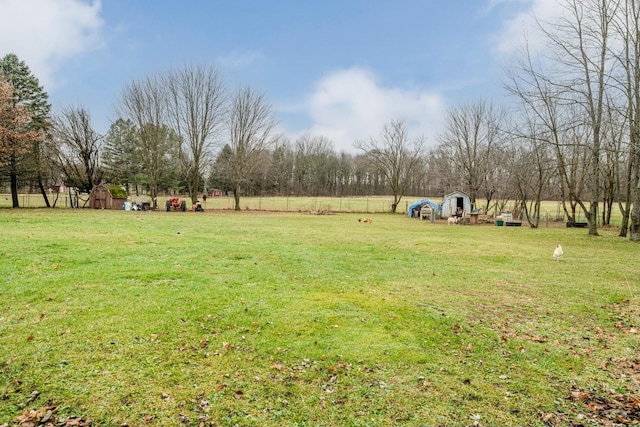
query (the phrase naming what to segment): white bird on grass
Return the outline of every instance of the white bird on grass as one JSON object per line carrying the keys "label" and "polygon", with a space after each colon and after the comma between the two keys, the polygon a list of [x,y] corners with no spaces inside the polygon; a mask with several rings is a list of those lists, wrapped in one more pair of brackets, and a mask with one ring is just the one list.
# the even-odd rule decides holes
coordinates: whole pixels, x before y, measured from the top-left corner
{"label": "white bird on grass", "polygon": [[554,260],[559,261],[560,259],[563,255],[563,250],[560,244],[556,244],[556,247],[553,253]]}

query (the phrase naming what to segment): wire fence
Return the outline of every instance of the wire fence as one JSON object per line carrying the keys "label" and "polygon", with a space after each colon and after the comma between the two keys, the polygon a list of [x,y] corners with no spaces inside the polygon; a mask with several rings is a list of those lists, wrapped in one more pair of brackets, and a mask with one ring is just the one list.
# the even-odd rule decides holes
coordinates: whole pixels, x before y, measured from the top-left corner
{"label": "wire fence", "polygon": [[[240,210],[291,212],[319,212],[324,211],[333,212],[374,213],[391,212],[393,198],[388,196],[371,196],[367,197],[240,197]],[[202,206],[207,210],[235,210],[235,204],[234,197],[209,197],[205,199],[200,199]],[[47,207],[41,194],[30,193],[32,194],[19,194],[18,198],[19,206],[25,208],[42,208]],[[72,204],[68,194],[60,193],[57,198],[54,194],[48,196],[51,205],[55,204],[55,208],[70,208]],[[0,194],[0,207],[12,207],[12,199],[10,194]],[[164,210],[169,196],[157,198],[157,209]],[[149,201],[149,196],[129,196],[128,201],[133,202]],[[396,213],[406,213],[409,202],[399,204]],[[191,200],[186,196],[181,196],[187,202],[187,206],[191,206]],[[82,200],[79,207],[83,206]]]}
{"label": "wire fence", "polygon": [[[366,213],[376,213],[391,212],[392,198],[386,197],[364,197],[346,198],[319,197],[315,198],[305,197],[248,197],[240,199],[240,210],[293,212],[343,212]],[[235,209],[235,200],[231,197],[214,197],[202,201],[204,209],[231,210]],[[397,212],[403,212],[400,208]]]}
{"label": "wire fence", "polygon": [[[392,196],[364,196],[360,197],[240,197],[240,209],[244,211],[289,212],[305,212],[378,213],[390,213],[393,201]],[[540,222],[564,222],[566,218],[560,202],[554,201],[543,202],[540,218]],[[199,199],[205,210],[235,210],[235,204],[234,197],[221,196]],[[19,206],[23,208],[42,208],[47,207],[41,193],[20,193],[18,197]],[[72,208],[71,200],[68,193],[53,193],[48,195],[50,204],[57,208]],[[410,204],[424,197],[409,197],[405,196],[397,207],[396,212],[407,214]],[[0,208],[12,208],[12,196],[3,192],[0,196]],[[166,201],[173,196],[163,196],[157,198],[157,210],[165,210]],[[148,196],[138,196],[132,195],[128,197],[128,202],[139,202],[151,200]],[[576,221],[580,223],[583,219],[582,211],[576,210]],[[613,214],[612,224],[618,224],[619,214]],[[513,207],[507,204],[502,212],[513,212]],[[191,201],[188,196],[178,196],[187,201],[187,206],[191,207]],[[85,207],[89,207],[88,200],[85,206],[81,200],[80,207]],[[434,202],[439,203],[439,199],[431,198]],[[495,216],[501,213],[491,213]],[[480,206],[482,201],[477,201]]]}

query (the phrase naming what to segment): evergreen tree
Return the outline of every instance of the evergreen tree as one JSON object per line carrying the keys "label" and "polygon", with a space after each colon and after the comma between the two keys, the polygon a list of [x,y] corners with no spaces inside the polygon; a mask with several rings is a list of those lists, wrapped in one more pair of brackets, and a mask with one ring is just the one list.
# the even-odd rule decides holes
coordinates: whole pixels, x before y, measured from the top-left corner
{"label": "evergreen tree", "polygon": [[[0,61],[0,77],[10,83],[13,88],[14,105],[24,106],[31,113],[31,121],[27,131],[43,132],[47,129],[51,106],[48,102],[48,96],[36,77],[32,74],[27,65],[14,54],[7,54]],[[32,139],[31,151],[25,155],[21,154],[17,151],[9,155],[5,172],[10,178],[13,207],[19,207],[18,198],[18,174],[34,173],[36,179],[47,206],[50,206],[46,194],[42,177],[42,170],[41,159],[42,149],[41,138]]]}
{"label": "evergreen tree", "polygon": [[158,126],[152,124],[148,124],[139,130],[139,136],[136,140],[139,145],[137,150],[140,155],[141,165],[144,174],[145,184],[148,188],[152,199],[154,208],[157,207],[157,199],[158,193],[161,188],[173,187],[179,175],[179,151],[181,143],[181,138],[170,128],[164,125]]}
{"label": "evergreen tree", "polygon": [[102,158],[106,173],[106,180],[114,184],[119,184],[128,187],[133,183],[136,187],[142,183],[143,169],[138,137],[138,131],[132,121],[118,118],[110,127],[105,139],[105,144]]}
{"label": "evergreen tree", "polygon": [[222,150],[221,150],[211,168],[211,172],[208,183],[208,188],[216,188],[221,190],[226,194],[234,188],[229,178],[230,174],[230,166],[233,155],[231,147],[226,143]]}

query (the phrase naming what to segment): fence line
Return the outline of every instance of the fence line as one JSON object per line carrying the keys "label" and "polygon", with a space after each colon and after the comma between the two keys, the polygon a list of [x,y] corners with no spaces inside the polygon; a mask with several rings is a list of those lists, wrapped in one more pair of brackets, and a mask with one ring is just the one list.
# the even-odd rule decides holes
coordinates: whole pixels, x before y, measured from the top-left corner
{"label": "fence line", "polygon": [[[365,213],[390,213],[393,200],[391,196],[330,197],[290,197],[271,196],[267,197],[240,197],[240,204],[242,211],[303,212],[320,212]],[[223,196],[221,197],[210,197],[200,200],[205,210],[232,210],[236,207],[234,197]],[[561,222],[565,220],[564,212],[560,207],[560,202],[547,202],[541,211],[540,223],[549,222]],[[23,193],[18,196],[20,207],[27,208],[42,208],[46,206],[40,193]],[[407,213],[408,207],[414,201],[424,197],[409,197],[405,196],[397,207],[396,214]],[[69,208],[71,204],[67,193],[60,193],[55,208]],[[0,193],[0,208],[10,208],[12,204],[11,194]],[[166,201],[171,196],[163,196],[158,198],[158,210],[164,210]],[[134,202],[138,199],[148,201],[148,196],[129,196],[127,200]],[[56,194],[48,194],[49,200],[52,205]],[[614,215],[611,223],[618,223],[618,215]],[[577,210],[577,221],[581,221],[581,211]],[[187,206],[191,205],[190,198],[182,196],[187,202]],[[438,198],[430,198],[437,203]],[[509,205],[505,211],[510,211]]]}
{"label": "fence line", "polygon": [[[308,212],[315,211],[370,213],[383,213],[391,211],[392,198],[383,196],[372,196],[368,197],[240,197],[240,204],[241,210],[292,212]],[[236,207],[234,197],[210,197],[200,200],[205,209],[214,210],[232,210]],[[19,206],[25,208],[42,208],[47,207],[40,193],[23,193],[18,196]],[[55,208],[67,208],[71,206],[68,194],[60,194]],[[12,207],[12,199],[10,194],[0,194],[0,207]],[[159,210],[164,210],[166,201],[170,196],[158,198],[157,205]],[[127,200],[134,202],[138,199],[149,198],[145,196],[129,196]],[[402,203],[398,208],[397,213],[406,213],[406,207]],[[189,198],[183,196],[189,207],[191,203]],[[49,195],[49,202],[53,205],[53,195]]]}

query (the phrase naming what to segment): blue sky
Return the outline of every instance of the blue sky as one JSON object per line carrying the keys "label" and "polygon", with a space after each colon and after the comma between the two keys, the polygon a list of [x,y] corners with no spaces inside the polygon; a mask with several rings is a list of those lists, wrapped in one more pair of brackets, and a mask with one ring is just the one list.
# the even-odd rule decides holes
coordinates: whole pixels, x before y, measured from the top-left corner
{"label": "blue sky", "polygon": [[303,133],[330,137],[336,150],[354,152],[354,141],[378,136],[383,125],[391,120],[405,120],[413,136],[423,135],[434,146],[446,109],[482,98],[503,103],[502,71],[531,22],[531,11],[542,17],[552,15],[557,7],[555,0],[307,0],[101,0],[0,0],[0,56],[13,52],[24,60],[45,87],[55,110],[69,106],[87,107],[97,130],[106,133],[123,88],[135,79],[193,63],[216,67],[230,91],[247,85],[266,94],[274,109],[280,131],[293,141]]}

